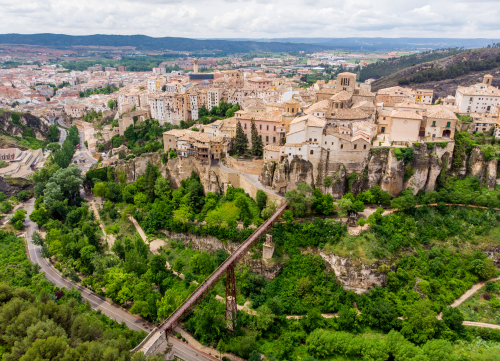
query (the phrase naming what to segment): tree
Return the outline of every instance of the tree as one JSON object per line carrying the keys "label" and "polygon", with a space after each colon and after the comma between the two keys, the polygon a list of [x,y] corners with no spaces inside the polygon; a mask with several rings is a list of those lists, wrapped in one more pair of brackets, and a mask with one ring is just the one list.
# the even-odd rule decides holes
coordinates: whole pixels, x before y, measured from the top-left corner
{"label": "tree", "polygon": [[456,332],[461,334],[464,330],[463,322],[464,320],[464,316],[463,314],[458,308],[454,307],[448,307],[443,310],[442,318],[444,322],[451,330]]}
{"label": "tree", "polygon": [[62,359],[67,348],[67,343],[63,337],[51,336],[45,339],[37,339],[20,359],[20,361],[45,360],[57,361]]}
{"label": "tree", "polygon": [[107,104],[108,106],[108,108],[113,109],[116,107],[116,102],[114,100],[110,99]]}
{"label": "tree", "polygon": [[266,192],[263,192],[265,191],[258,189],[256,195],[256,201],[257,205],[261,211],[266,207],[267,199],[268,198]]}
{"label": "tree", "polygon": [[148,198],[149,202],[154,202],[155,194],[155,186],[156,180],[160,174],[159,175],[158,166],[154,165],[150,162],[148,161],[146,168],[144,177],[144,181],[145,193]]}
{"label": "tree", "polygon": [[260,156],[259,157],[263,155],[263,143],[261,138],[258,133],[254,120],[252,120],[251,123],[251,136],[252,146],[251,151],[252,155],[256,156]]}
{"label": "tree", "polygon": [[167,179],[163,177],[158,177],[156,180],[154,187],[154,192],[156,196],[156,197],[160,198],[171,199],[172,195],[172,190],[170,186],[170,181]]}
{"label": "tree", "polygon": [[22,202],[23,202],[31,198],[31,192],[30,192],[26,190],[22,190],[17,194],[17,198]]}
{"label": "tree", "polygon": [[60,144],[56,142],[52,142],[54,143],[49,143],[47,147],[47,149],[53,152],[57,151],[61,149]]}
{"label": "tree", "polygon": [[124,135],[127,140],[131,142],[135,142],[137,138],[136,139],[136,134],[134,130],[134,126],[132,123],[129,127],[128,126],[124,132]]}
{"label": "tree", "polygon": [[309,212],[312,204],[315,200],[315,198],[312,194],[312,187],[304,183],[299,183],[296,189],[287,192],[285,196],[286,200],[289,202],[289,206],[292,210],[295,217],[301,217],[308,212]]}
{"label": "tree", "polygon": [[432,310],[430,301],[425,300],[420,300],[406,307],[404,314],[403,327],[400,333],[406,338],[416,343],[424,343],[433,337],[437,330],[436,328],[437,324],[436,313]]}
{"label": "tree", "polygon": [[227,350],[227,346],[224,342],[222,338],[221,338],[218,343],[217,346],[217,350],[218,350],[220,354],[220,358],[222,359],[222,354],[224,354]]}
{"label": "tree", "polygon": [[47,135],[47,139],[52,142],[56,142],[59,141],[60,133],[60,131],[56,125],[50,125],[49,128],[49,134]]}
{"label": "tree", "polygon": [[234,149],[237,154],[242,154],[246,153],[248,146],[248,141],[247,137],[244,132],[242,127],[240,121],[238,121],[236,127],[236,133],[234,143]]}
{"label": "tree", "polygon": [[414,196],[410,194],[406,194],[392,200],[391,203],[391,207],[401,211],[407,209],[415,207],[416,203],[416,200]]}

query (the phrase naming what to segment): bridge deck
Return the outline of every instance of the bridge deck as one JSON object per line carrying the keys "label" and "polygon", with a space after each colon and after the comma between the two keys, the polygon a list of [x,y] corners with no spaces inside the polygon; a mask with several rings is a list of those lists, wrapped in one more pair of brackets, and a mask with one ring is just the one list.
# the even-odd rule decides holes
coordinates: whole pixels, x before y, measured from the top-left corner
{"label": "bridge deck", "polygon": [[204,295],[210,291],[226,273],[228,267],[237,263],[246,253],[280,217],[286,209],[288,202],[285,202],[277,211],[248,237],[200,286],[169,316],[159,327],[160,329],[165,331],[168,333],[172,332],[173,330],[183,318],[189,314],[197,303],[203,299]]}

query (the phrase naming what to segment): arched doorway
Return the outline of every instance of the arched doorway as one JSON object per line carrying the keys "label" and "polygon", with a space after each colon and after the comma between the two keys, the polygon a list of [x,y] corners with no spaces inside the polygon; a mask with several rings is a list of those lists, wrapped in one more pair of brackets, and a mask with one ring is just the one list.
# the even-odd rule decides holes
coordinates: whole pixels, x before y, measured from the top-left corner
{"label": "arched doorway", "polygon": [[451,134],[451,130],[447,129],[443,131],[442,136],[444,138],[450,138]]}

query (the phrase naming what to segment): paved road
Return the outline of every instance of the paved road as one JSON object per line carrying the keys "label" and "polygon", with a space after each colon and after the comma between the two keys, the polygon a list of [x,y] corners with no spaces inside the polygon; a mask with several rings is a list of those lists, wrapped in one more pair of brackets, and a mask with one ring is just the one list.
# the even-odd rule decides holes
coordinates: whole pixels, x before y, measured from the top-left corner
{"label": "paved road", "polygon": [[[24,222],[26,229],[26,236],[28,244],[29,255],[32,262],[40,265],[41,269],[45,272],[46,278],[59,287],[74,288],[78,289],[81,293],[83,299],[89,301],[93,309],[100,309],[105,314],[119,322],[125,322],[130,329],[137,330],[142,330],[149,333],[154,327],[143,320],[131,315],[119,307],[111,304],[99,296],[83,287],[76,285],[60,276],[41,255],[41,247],[37,246],[32,243],[32,236],[33,232],[38,231],[38,226],[28,218]],[[29,216],[34,208],[34,199],[30,199],[26,204],[26,209]]]}
{"label": "paved road", "polygon": [[67,136],[67,131],[65,129],[61,128],[59,128],[60,132],[60,136],[59,143],[62,147],[63,142],[66,140]]}

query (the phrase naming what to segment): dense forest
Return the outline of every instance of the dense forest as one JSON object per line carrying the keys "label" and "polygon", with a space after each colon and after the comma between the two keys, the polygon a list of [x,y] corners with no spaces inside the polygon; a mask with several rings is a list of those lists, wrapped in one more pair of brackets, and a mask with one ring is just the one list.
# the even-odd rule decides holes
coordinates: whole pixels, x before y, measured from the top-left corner
{"label": "dense forest", "polygon": [[[11,233],[0,231],[0,353],[3,360],[20,360],[24,361],[39,360],[75,360],[144,361],[146,357],[141,353],[132,356],[129,351],[144,338],[145,332],[133,331],[97,311],[93,311],[89,304],[82,303],[80,293],[75,290],[60,289],[45,279],[38,266],[31,264],[26,255],[23,239]],[[161,360],[161,358],[153,357],[148,360]]]}
{"label": "dense forest", "polygon": [[360,70],[359,79],[362,82],[368,79],[373,78],[378,79],[392,74],[404,69],[415,65],[433,61],[457,54],[464,51],[463,49],[455,48],[451,49],[441,49],[404,56],[391,58],[367,65]]}

